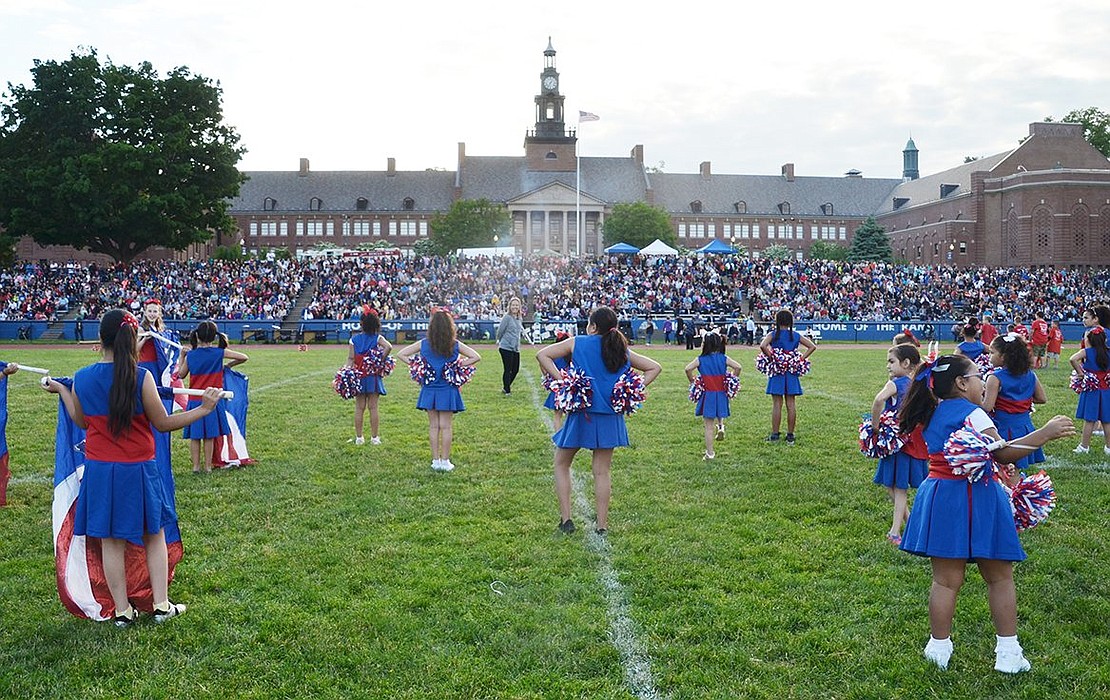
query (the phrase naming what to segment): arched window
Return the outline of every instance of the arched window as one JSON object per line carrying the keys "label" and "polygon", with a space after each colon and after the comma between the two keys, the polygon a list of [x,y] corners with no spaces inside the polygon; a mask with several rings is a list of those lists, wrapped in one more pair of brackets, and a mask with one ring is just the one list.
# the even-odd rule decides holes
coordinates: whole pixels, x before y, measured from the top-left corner
{"label": "arched window", "polygon": [[827,202],[821,205],[821,211],[823,215],[830,216],[834,214],[834,208],[832,202]]}
{"label": "arched window", "polygon": [[691,212],[697,214],[702,213],[702,203],[699,199],[694,201],[690,202],[690,208]]}
{"label": "arched window", "polygon": [[737,214],[747,214],[747,205],[745,201],[741,200],[734,203],[734,208]]}
{"label": "arched window", "polygon": [[410,211],[414,209],[415,204],[415,200],[410,197],[406,197],[403,201],[403,209]]}
{"label": "arched window", "polygon": [[791,213],[791,206],[789,202],[785,201],[779,204],[778,208],[781,214],[788,215]]}
{"label": "arched window", "polygon": [[267,197],[264,199],[263,206],[264,210],[268,211],[272,211],[276,209],[277,200],[271,197]]}
{"label": "arched window", "polygon": [[557,154],[553,151],[548,151],[545,156],[545,159],[550,160],[555,160],[558,158]]}
{"label": "arched window", "polygon": [[314,197],[310,199],[309,206],[310,210],[318,211],[322,209],[322,199],[318,197]]}
{"label": "arched window", "polygon": [[356,201],[356,210],[367,210],[369,202],[367,198],[363,197],[359,197]]}

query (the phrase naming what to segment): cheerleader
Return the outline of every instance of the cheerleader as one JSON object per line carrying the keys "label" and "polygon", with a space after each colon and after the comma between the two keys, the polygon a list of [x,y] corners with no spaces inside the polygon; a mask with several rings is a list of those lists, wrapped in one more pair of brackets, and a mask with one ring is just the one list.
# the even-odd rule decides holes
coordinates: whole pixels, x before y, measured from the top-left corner
{"label": "cheerleader", "polygon": [[465,406],[458,387],[447,380],[444,368],[451,363],[457,363],[461,368],[476,365],[481,359],[480,355],[465,344],[457,340],[457,330],[453,319],[449,313],[441,309],[434,312],[429,320],[427,337],[408,346],[399,351],[397,357],[407,365],[411,365],[418,354],[434,375],[433,382],[422,384],[416,407],[427,412],[429,423],[429,439],[432,456],[431,468],[436,471],[448,472],[456,468],[450,459],[453,437],[453,418],[455,413],[465,411]]}
{"label": "cheerleader", "polygon": [[642,372],[645,386],[654,381],[662,367],[655,361],[630,351],[624,336],[618,329],[618,317],[611,308],[597,306],[590,315],[586,335],[572,337],[542,349],[536,355],[543,372],[554,379],[561,377],[554,360],[569,357],[573,366],[588,376],[592,390],[592,405],[587,409],[569,413],[563,426],[552,438],[555,445],[554,468],[555,484],[560,513],[559,531],[572,534],[576,528],[571,516],[571,462],[580,448],[591,449],[596,503],[596,533],[603,536],[607,533],[608,512],[611,493],[611,465],[614,448],[629,445],[624,413],[615,412],[610,399],[618,379],[632,367]]}
{"label": "cheerleader", "polygon": [[[909,515],[908,502],[908,489],[919,487],[928,474],[927,454],[919,428],[903,438],[904,444],[897,452],[879,459],[872,482],[885,487],[894,505],[892,523],[886,539],[894,545],[901,545],[901,530]],[[890,411],[896,412],[903,402],[912,381],[911,377],[921,362],[921,356],[916,347],[910,344],[900,344],[889,349],[887,355],[887,370],[890,378],[874,399],[871,411],[873,425],[877,426],[883,413]]]}
{"label": "cheerleader", "polygon": [[374,349],[383,356],[388,356],[393,347],[380,333],[381,324],[378,314],[370,307],[364,306],[360,319],[361,333],[352,336],[349,342],[349,352],[346,365],[363,371],[359,392],[355,397],[355,413],[354,417],[355,445],[362,445],[366,442],[363,433],[365,411],[370,410],[371,445],[380,445],[378,400],[380,395],[386,395],[382,376],[365,371],[369,356]]}
{"label": "cheerleader", "polygon": [[104,575],[115,607],[111,618],[118,628],[133,625],[138,615],[128,600],[125,561],[126,543],[131,542],[144,548],[154,604],[154,621],[160,623],[186,612],[186,606],[168,601],[168,557],[164,527],[177,518],[165,498],[163,481],[155,462],[153,428],[168,433],[209,415],[217,408],[219,389],[208,388],[196,407],[183,413],[167,415],[150,372],[137,366],[137,318],[120,308],[107,312],[99,322],[103,360],[75,372],[72,391],[53,379],[47,382],[45,390],[58,394],[75,424],[87,431],[85,445],[86,461],[75,506],[74,534],[100,538]]}
{"label": "cheerleader", "polygon": [[962,329],[963,341],[956,346],[955,354],[962,355],[974,362],[977,362],[979,357],[986,351],[986,347],[983,342],[978,339],[979,329],[979,325],[977,319],[969,319]]}
{"label": "cheerleader", "polygon": [[740,363],[728,357],[724,352],[725,344],[721,335],[715,331],[704,335],[701,355],[685,366],[686,377],[692,384],[695,380],[695,370],[699,373],[705,387],[697,401],[695,415],[703,417],[705,445],[703,460],[715,460],[714,441],[725,439],[725,427],[722,419],[730,416],[729,398],[725,388],[725,376],[728,369],[733,369],[738,376],[741,370]]}
{"label": "cheerleader", "polygon": [[[1091,375],[1097,384],[1093,387],[1080,393],[1077,406],[1076,417],[1084,421],[1080,443],[1074,451],[1080,454],[1089,453],[1090,441],[1096,425],[1101,422],[1104,427],[1110,423],[1110,353],[1108,349],[1106,329],[1101,326],[1094,326],[1085,336],[1086,347],[1073,354],[1069,361],[1076,373]],[[1104,453],[1110,457],[1110,434],[1104,432]]]}
{"label": "cheerleader", "polygon": [[[769,377],[766,392],[773,397],[771,423],[772,431],[766,439],[769,442],[778,442],[780,438],[780,431],[783,403],[787,410],[787,427],[786,444],[792,447],[795,443],[796,409],[795,398],[803,393],[798,374],[791,373],[773,374]],[[767,358],[772,358],[774,349],[795,353],[800,344],[805,350],[800,359],[807,359],[816,349],[816,345],[807,337],[801,335],[793,330],[793,316],[789,310],[783,309],[777,312],[775,319],[775,330],[764,337],[759,349]]]}
{"label": "cheerleader", "polygon": [[[904,533],[901,550],[931,559],[932,585],[929,600],[929,621],[931,637],[923,652],[927,659],[946,670],[954,647],[950,637],[958,592],[964,583],[967,562],[974,561],[987,585],[990,610],[997,636],[995,670],[1005,673],[1018,673],[1031,669],[1017,638],[1016,594],[1011,563],[1025,559],[1007,494],[989,470],[976,482],[954,472],[945,457],[945,442],[967,424],[990,439],[1000,440],[998,432],[980,404],[984,388],[978,368],[964,356],[945,355],[919,368],[899,415],[899,428],[904,435],[924,425],[923,435],[929,455],[930,473],[919,489]],[[993,457],[1003,463],[1017,460],[1051,440],[1076,434],[1071,419],[1057,415],[1043,427],[1023,437],[1021,446],[1005,443],[993,451]]]}
{"label": "cheerleader", "polygon": [[[550,391],[543,407],[553,411],[553,422],[554,432],[558,432],[561,428],[566,414],[556,406],[554,391]],[[560,372],[564,369],[570,367],[570,359],[567,357],[559,357],[554,360],[556,368]],[[560,330],[555,333],[555,342],[558,343],[570,337],[568,332]],[[549,375],[544,375],[546,379]]]}
{"label": "cheerleader", "polygon": [[[246,354],[228,349],[227,337],[219,332],[214,322],[205,319],[190,334],[188,348],[183,348],[178,362],[177,373],[181,379],[190,376],[190,387],[204,389],[211,387],[223,389],[223,369],[244,363],[249,359]],[[184,437],[190,440],[190,453],[195,474],[210,472],[213,467],[215,442],[213,438],[231,434],[231,429],[227,419],[226,400],[222,400],[218,410],[213,412],[198,423],[185,428]],[[196,398],[190,398],[187,406],[190,410],[199,404]]]}
{"label": "cheerleader", "polygon": [[7,363],[0,361],[0,507],[6,506],[6,493],[11,474],[9,466],[9,456],[6,438],[7,410],[7,399],[8,377],[16,373],[20,366],[16,363]]}
{"label": "cheerleader", "polygon": [[[983,409],[988,412],[1003,439],[1016,441],[1034,430],[1031,418],[1032,404],[1045,404],[1046,394],[1036,374],[1031,370],[1029,352],[1023,338],[1016,334],[998,335],[990,344],[990,361],[995,370],[985,379],[985,393],[982,403]],[[1015,467],[1022,472],[1031,465],[1045,461],[1043,450],[1037,449],[1015,462]]]}

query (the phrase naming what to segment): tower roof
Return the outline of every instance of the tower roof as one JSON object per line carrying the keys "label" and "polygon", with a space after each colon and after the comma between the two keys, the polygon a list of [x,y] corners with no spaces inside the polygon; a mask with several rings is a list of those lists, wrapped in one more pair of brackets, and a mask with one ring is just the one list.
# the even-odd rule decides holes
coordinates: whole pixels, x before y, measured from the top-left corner
{"label": "tower roof", "polygon": [[907,151],[918,151],[911,136],[908,141],[904,150]]}

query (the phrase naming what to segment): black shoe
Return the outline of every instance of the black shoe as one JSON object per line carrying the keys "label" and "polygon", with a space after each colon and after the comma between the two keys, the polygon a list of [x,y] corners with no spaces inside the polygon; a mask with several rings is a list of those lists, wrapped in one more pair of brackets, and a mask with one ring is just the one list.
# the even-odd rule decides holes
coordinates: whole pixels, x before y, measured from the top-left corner
{"label": "black shoe", "polygon": [[780,440],[780,433],[776,432],[772,432],[765,440],[767,442],[776,442]]}
{"label": "black shoe", "polygon": [[117,614],[111,619],[114,625],[119,628],[127,628],[133,626],[138,618],[137,612],[133,607],[129,607],[129,614]]}
{"label": "black shoe", "polygon": [[167,601],[167,608],[163,609],[155,608],[153,614],[154,621],[159,624],[163,623],[174,617],[184,614],[187,608],[184,604],[178,604]]}
{"label": "black shoe", "polygon": [[793,433],[787,433],[785,442],[787,446],[795,446],[795,437]]}
{"label": "black shoe", "polygon": [[561,522],[558,528],[561,532],[568,535],[574,533],[576,529],[575,525],[571,519],[567,519],[566,521]]}
{"label": "black shoe", "polygon": [[604,538],[607,534],[607,529],[605,528],[597,528],[595,532],[599,536]]}

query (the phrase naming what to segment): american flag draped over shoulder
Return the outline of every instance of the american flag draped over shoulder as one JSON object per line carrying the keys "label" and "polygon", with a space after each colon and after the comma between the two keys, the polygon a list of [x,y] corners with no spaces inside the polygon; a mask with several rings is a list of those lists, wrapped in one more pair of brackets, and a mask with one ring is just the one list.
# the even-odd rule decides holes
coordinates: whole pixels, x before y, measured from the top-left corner
{"label": "american flag draped over shoulder", "polygon": [[[105,579],[99,538],[74,535],[75,506],[85,467],[85,432],[73,422],[63,402],[59,400],[55,453],[54,493],[52,515],[56,577],[59,597],[64,607],[76,616],[99,621],[108,619],[114,611],[114,605]],[[154,609],[144,548],[128,542],[125,556],[128,596],[133,606],[148,613]],[[169,578],[172,582],[176,564],[183,558],[183,548],[176,522],[165,528],[168,552]],[[72,378],[55,378],[59,382],[72,389]]]}
{"label": "american flag draped over shoulder", "polygon": [[[176,375],[176,369],[180,354],[180,349],[156,338],[152,338],[150,342],[153,342],[156,349],[158,370],[155,376],[156,383],[161,387],[176,388],[183,388],[185,383]],[[172,397],[174,402],[173,411],[182,411],[187,410],[188,397],[183,395],[176,395]],[[159,334],[179,344],[180,340],[178,335],[174,330],[167,329]]]}
{"label": "american flag draped over shoulder", "polygon": [[223,386],[225,390],[234,392],[234,398],[226,401],[226,413],[231,433],[214,439],[213,466],[219,468],[248,465],[255,463],[248,453],[246,442],[246,422],[249,403],[248,396],[248,377],[232,368],[224,368]]}
{"label": "american flag draped over shoulder", "polygon": [[[6,426],[8,418],[7,399],[9,378],[0,378],[0,506],[6,506],[6,489],[11,475],[9,465],[9,451],[6,439]],[[0,371],[4,370],[8,363],[0,361]]]}

